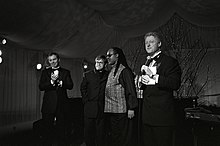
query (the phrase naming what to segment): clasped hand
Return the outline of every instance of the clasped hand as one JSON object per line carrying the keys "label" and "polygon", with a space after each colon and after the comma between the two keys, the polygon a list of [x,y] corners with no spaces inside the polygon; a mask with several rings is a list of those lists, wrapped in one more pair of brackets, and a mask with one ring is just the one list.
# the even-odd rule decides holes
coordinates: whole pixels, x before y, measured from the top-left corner
{"label": "clasped hand", "polygon": [[53,85],[55,85],[56,81],[58,84],[56,84],[60,87],[62,87],[62,81],[59,81],[58,78],[59,77],[58,74],[56,74],[52,73],[51,76],[51,80]]}
{"label": "clasped hand", "polygon": [[51,73],[51,79],[54,83],[58,78],[58,74]]}
{"label": "clasped hand", "polygon": [[139,79],[139,83],[141,83],[147,85],[148,84],[150,80],[153,75],[153,73],[148,66],[144,65],[142,65],[141,70],[141,72],[144,72],[143,76],[142,74],[141,77]]}
{"label": "clasped hand", "polygon": [[147,76],[152,77],[153,73],[148,66],[144,65],[142,65],[141,70],[141,72],[145,72],[145,75],[149,75]]}

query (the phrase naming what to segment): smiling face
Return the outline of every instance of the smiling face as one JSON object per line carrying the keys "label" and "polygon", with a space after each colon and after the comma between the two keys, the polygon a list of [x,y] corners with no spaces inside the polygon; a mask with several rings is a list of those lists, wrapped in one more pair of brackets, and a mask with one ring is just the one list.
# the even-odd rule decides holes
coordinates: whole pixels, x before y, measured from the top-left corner
{"label": "smiling face", "polygon": [[157,37],[150,35],[149,37],[148,35],[145,39],[145,49],[147,53],[151,56],[160,50],[161,42]]}
{"label": "smiling face", "polygon": [[103,70],[105,66],[104,60],[102,59],[97,59],[96,57],[95,62],[95,69],[99,71],[99,70]]}
{"label": "smiling face", "polygon": [[59,66],[59,61],[60,61],[57,57],[56,55],[50,55],[52,56],[48,56],[48,62],[52,68],[55,68]]}

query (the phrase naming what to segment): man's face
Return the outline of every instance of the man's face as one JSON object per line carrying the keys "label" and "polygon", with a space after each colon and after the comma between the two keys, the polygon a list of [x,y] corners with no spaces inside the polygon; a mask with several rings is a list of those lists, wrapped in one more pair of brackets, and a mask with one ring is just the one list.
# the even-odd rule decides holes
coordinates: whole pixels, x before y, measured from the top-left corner
{"label": "man's face", "polygon": [[118,54],[115,54],[113,49],[109,49],[107,53],[107,58],[109,65],[113,65],[117,63],[118,58]]}
{"label": "man's face", "polygon": [[102,70],[105,66],[105,64],[103,60],[101,59],[95,59],[95,69],[98,70]]}
{"label": "man's face", "polygon": [[159,47],[161,46],[161,42],[155,37],[153,36],[149,36],[145,38],[145,48],[148,54],[149,53],[151,55],[152,55],[156,52],[159,51]]}
{"label": "man's face", "polygon": [[50,55],[52,56],[48,56],[48,61],[51,67],[54,68],[58,67],[59,65],[59,61],[56,55]]}

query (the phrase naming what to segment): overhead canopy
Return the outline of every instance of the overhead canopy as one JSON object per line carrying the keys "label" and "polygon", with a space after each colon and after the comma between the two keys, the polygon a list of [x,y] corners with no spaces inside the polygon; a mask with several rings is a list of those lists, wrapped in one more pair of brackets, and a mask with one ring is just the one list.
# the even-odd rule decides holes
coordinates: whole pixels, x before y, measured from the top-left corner
{"label": "overhead canopy", "polygon": [[[220,0],[134,0],[53,0],[18,0],[14,1],[10,0],[0,0],[0,35],[8,39],[13,42],[31,49],[45,50],[54,50],[66,57],[73,58],[78,58],[83,57],[92,58],[101,53],[105,53],[108,48],[115,45],[121,46],[126,40],[135,37],[140,36],[149,31],[156,29],[164,24],[176,13],[189,22],[195,25],[202,26],[207,28],[220,26]],[[217,35],[213,40],[217,47],[220,47],[220,35]]]}

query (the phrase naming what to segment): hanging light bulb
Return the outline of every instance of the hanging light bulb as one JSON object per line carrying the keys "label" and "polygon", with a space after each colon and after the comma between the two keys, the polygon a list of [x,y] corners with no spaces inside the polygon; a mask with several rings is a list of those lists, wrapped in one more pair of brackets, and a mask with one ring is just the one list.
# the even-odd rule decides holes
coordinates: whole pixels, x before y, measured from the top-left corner
{"label": "hanging light bulb", "polygon": [[84,69],[87,69],[89,67],[87,66],[89,65],[85,64],[83,66]]}
{"label": "hanging light bulb", "polygon": [[5,39],[4,40],[3,38],[2,43],[4,46],[7,42],[7,40]]}
{"label": "hanging light bulb", "polygon": [[36,70],[41,70],[42,66],[42,64],[38,63],[40,64],[37,64],[36,68],[38,69]]}

